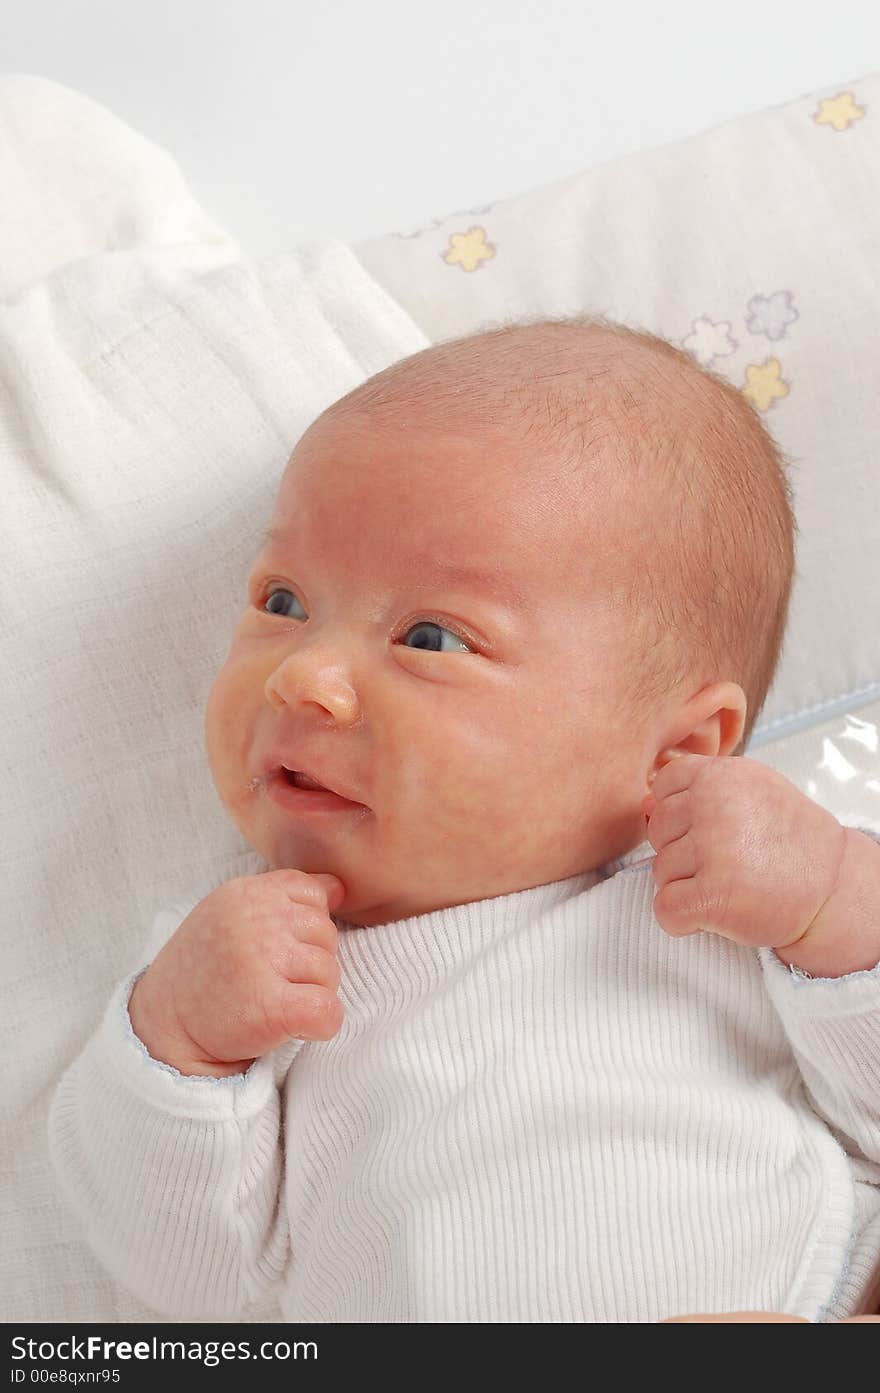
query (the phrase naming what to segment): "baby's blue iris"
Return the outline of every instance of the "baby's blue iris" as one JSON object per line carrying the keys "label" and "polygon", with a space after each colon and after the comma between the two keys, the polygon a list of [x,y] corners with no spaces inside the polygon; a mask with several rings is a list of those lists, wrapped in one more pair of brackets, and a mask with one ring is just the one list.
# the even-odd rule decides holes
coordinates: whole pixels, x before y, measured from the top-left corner
{"label": "baby's blue iris", "polygon": [[[279,596],[286,595],[290,596],[298,606],[299,602],[290,591],[283,588],[279,588],[271,592],[266,601],[266,607],[269,613],[283,613],[283,610],[278,608],[268,609]],[[283,617],[290,617],[286,615]]]}
{"label": "baby's blue iris", "polygon": [[[409,646],[431,651],[469,651],[463,641],[452,631],[439,624],[429,621],[420,621],[407,630],[407,635],[417,634],[417,641]],[[442,648],[442,638],[440,645],[435,641],[434,634],[449,634],[460,647],[452,650]]]}

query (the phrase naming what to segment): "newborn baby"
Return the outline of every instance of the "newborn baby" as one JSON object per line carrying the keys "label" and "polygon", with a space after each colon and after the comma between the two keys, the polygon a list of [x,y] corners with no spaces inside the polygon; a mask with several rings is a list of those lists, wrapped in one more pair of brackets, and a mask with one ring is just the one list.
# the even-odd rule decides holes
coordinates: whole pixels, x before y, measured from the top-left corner
{"label": "newborn baby", "polygon": [[771,768],[741,756],[773,678],[784,635],[794,561],[794,518],[780,454],[744,396],[668,343],[598,317],[513,325],[430,348],[377,374],[324,412],[299,440],[282,479],[270,530],[251,568],[243,610],[206,707],[206,748],[217,791],[255,855],[243,874],[161,923],[163,947],[115,991],[100,1027],[59,1083],[50,1111],[50,1150],[60,1183],[108,1270],[162,1314],[241,1320],[274,1293],[287,1321],[657,1321],[692,1312],[774,1311],[822,1322],[875,1308],[880,1248],[880,852],[870,834],[843,826]]}

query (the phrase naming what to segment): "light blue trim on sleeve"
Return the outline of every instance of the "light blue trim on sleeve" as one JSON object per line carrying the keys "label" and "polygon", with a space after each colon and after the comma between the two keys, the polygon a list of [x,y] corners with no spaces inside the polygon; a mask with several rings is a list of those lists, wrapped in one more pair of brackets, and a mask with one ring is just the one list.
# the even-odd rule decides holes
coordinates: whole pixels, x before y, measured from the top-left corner
{"label": "light blue trim on sleeve", "polygon": [[179,1080],[184,1085],[195,1084],[199,1085],[210,1084],[222,1087],[239,1087],[247,1083],[258,1061],[254,1061],[246,1072],[224,1076],[200,1075],[186,1076],[166,1062],[155,1059],[149,1052],[143,1042],[133,1029],[128,1008],[128,1003],[137,982],[151,964],[147,964],[129,977],[122,988],[120,996],[120,1008],[123,1030],[126,1036],[136,1047],[149,1067],[161,1070]]}
{"label": "light blue trim on sleeve", "polygon": [[756,950],[760,959],[766,964],[773,973],[785,973],[786,978],[798,989],[802,989],[812,982],[838,988],[859,978],[880,978],[880,962],[872,968],[857,971],[837,977],[816,977],[793,964],[784,964],[777,955],[775,949],[767,947],[761,947]]}

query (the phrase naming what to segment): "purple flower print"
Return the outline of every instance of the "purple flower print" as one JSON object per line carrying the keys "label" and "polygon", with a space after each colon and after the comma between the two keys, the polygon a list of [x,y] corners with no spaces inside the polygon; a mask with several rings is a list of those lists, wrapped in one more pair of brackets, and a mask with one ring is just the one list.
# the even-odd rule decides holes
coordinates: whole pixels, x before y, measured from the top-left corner
{"label": "purple flower print", "polygon": [[793,295],[789,291],[781,290],[770,296],[755,295],[748,301],[747,308],[746,327],[752,334],[763,334],[775,341],[786,336],[787,325],[799,318],[799,313],[792,305]]}

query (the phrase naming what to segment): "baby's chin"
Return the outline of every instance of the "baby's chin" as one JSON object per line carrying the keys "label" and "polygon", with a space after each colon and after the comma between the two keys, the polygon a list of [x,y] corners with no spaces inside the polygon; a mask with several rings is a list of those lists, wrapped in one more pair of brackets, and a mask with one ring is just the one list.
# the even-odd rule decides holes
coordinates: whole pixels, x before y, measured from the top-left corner
{"label": "baby's chin", "polygon": [[[370,928],[414,918],[429,912],[431,908],[418,906],[405,898],[391,898],[385,901],[375,900],[371,903],[355,893],[349,893],[347,888],[346,896],[331,912],[330,917],[339,924],[353,928]],[[434,908],[442,908],[448,906],[438,905]]]}

